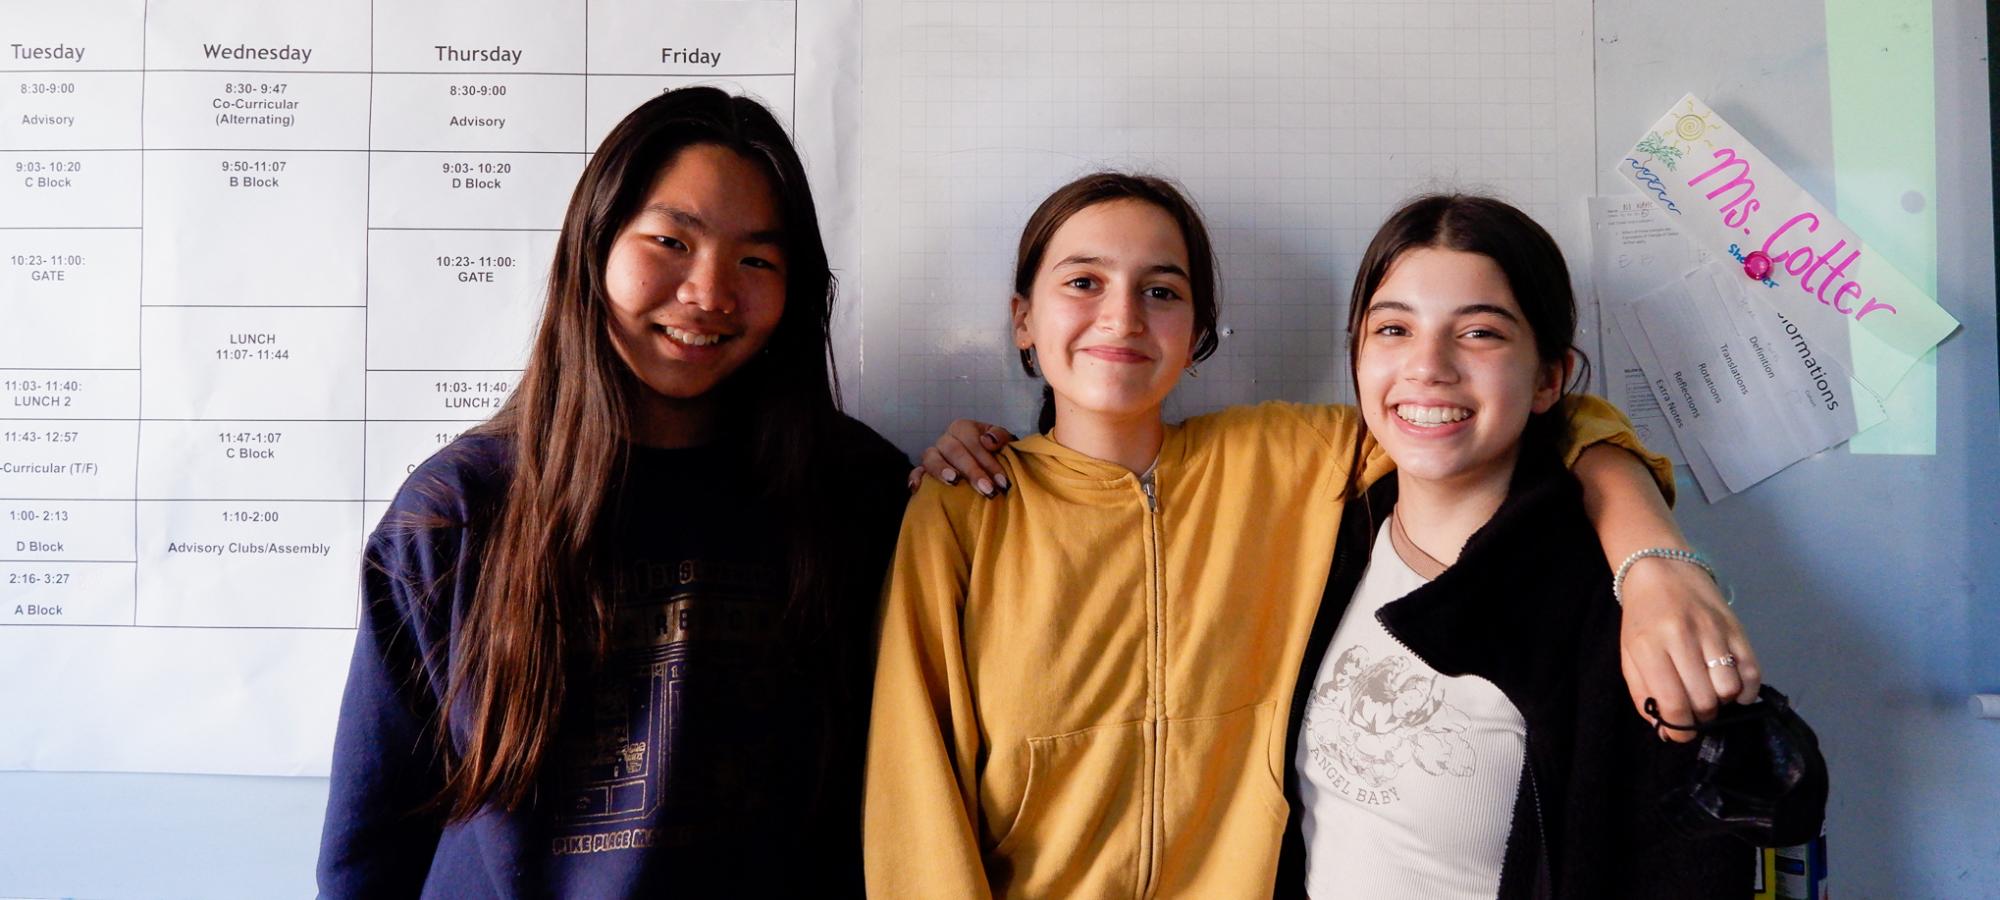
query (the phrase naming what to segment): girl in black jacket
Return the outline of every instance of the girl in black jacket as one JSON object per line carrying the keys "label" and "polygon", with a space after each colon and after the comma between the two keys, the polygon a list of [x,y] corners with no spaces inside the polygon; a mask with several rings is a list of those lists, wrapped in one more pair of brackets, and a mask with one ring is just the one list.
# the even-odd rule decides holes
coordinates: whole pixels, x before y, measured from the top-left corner
{"label": "girl in black jacket", "polygon": [[[1573,480],[1556,457],[1563,420],[1551,412],[1575,377],[1575,304],[1560,251],[1545,231],[1512,206],[1487,198],[1452,195],[1420,197],[1385,222],[1362,260],[1349,321],[1351,366],[1366,429],[1394,458],[1398,469],[1351,505],[1292,709],[1290,792],[1294,809],[1277,893],[1336,897],[1733,897],[1748,894],[1749,848],[1734,839],[1687,840],[1668,833],[1655,807],[1692,761],[1690,747],[1663,743],[1630,711],[1618,660],[1619,613],[1609,572]],[[1647,565],[1700,565],[1665,551]],[[1726,654],[1707,661],[1710,667],[1735,665]]]}

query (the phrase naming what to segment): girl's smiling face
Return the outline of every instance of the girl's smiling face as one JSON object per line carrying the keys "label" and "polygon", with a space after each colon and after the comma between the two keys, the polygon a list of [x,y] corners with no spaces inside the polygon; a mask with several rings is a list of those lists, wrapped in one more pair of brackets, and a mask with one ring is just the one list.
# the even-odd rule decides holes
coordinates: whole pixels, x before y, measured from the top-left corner
{"label": "girl's smiling face", "polygon": [[784,311],[786,283],[782,222],[769,177],[755,163],[724,147],[697,143],[680,151],[655,178],[641,208],[614,238],[604,269],[613,342],[624,363],[658,401],[698,401],[752,358],[768,343]]}
{"label": "girl's smiling face", "polygon": [[1122,199],[1098,203],[1076,212],[1052,234],[1028,297],[1013,298],[1015,346],[1035,349],[1039,368],[1056,395],[1058,413],[1081,412],[1119,418],[1149,413],[1155,416],[1183,369],[1191,364],[1194,321],[1187,246],[1178,225],[1167,212],[1145,201]]}
{"label": "girl's smiling face", "polygon": [[1368,304],[1356,360],[1357,395],[1368,430],[1397,464],[1400,478],[1466,486],[1510,479],[1529,414],[1547,411],[1559,398],[1564,366],[1541,361],[1533,333],[1499,266],[1485,255],[1419,246],[1395,258]]}

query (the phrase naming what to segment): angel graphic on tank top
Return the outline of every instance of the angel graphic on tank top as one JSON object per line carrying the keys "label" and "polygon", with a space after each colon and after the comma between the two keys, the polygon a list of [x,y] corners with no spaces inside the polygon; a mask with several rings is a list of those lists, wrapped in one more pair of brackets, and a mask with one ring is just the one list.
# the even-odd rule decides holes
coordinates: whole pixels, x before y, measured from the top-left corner
{"label": "angel graphic on tank top", "polygon": [[1310,754],[1335,787],[1352,799],[1376,805],[1394,802],[1398,798],[1393,782],[1411,763],[1427,774],[1471,777],[1476,769],[1476,752],[1467,735],[1472,722],[1465,713],[1447,701],[1445,680],[1406,654],[1387,654],[1377,660],[1366,646],[1354,643],[1339,653],[1332,671],[1309,696],[1305,716],[1305,738]]}

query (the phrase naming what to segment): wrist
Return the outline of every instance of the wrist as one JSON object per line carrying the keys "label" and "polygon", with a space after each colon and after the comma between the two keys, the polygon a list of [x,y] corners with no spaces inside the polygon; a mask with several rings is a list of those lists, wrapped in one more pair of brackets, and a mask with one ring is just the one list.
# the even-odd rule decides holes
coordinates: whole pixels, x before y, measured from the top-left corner
{"label": "wrist", "polygon": [[[1677,566],[1688,572],[1698,570],[1706,575],[1719,591],[1721,587],[1719,576],[1712,564],[1697,552],[1677,547],[1647,547],[1636,551],[1626,557],[1616,570],[1613,579],[1614,600],[1622,606],[1624,602],[1624,589],[1628,576],[1637,565],[1647,560],[1658,560],[1658,567]],[[1724,596],[1724,605],[1732,605],[1732,599]]]}

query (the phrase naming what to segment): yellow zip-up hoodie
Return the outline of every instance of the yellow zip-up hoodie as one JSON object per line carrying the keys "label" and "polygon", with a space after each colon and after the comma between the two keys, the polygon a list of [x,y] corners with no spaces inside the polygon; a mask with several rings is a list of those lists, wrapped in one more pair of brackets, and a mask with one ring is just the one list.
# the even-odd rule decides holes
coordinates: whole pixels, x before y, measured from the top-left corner
{"label": "yellow zip-up hoodie", "polygon": [[[1158,462],[1147,479],[1034,435],[999,454],[1012,490],[995,500],[926,480],[906,512],[885,601],[869,745],[864,818],[868,891],[876,898],[1081,897],[1268,898],[1288,809],[1282,788],[1291,693],[1331,561],[1359,421],[1354,408],[1274,403],[1228,409],[1168,427]],[[1607,439],[1646,455],[1623,416],[1599,399],[1572,400],[1572,463],[1580,447]],[[1370,441],[1364,448],[1367,482],[1387,472],[1391,463]],[[1648,457],[1670,490],[1671,463]]]}

